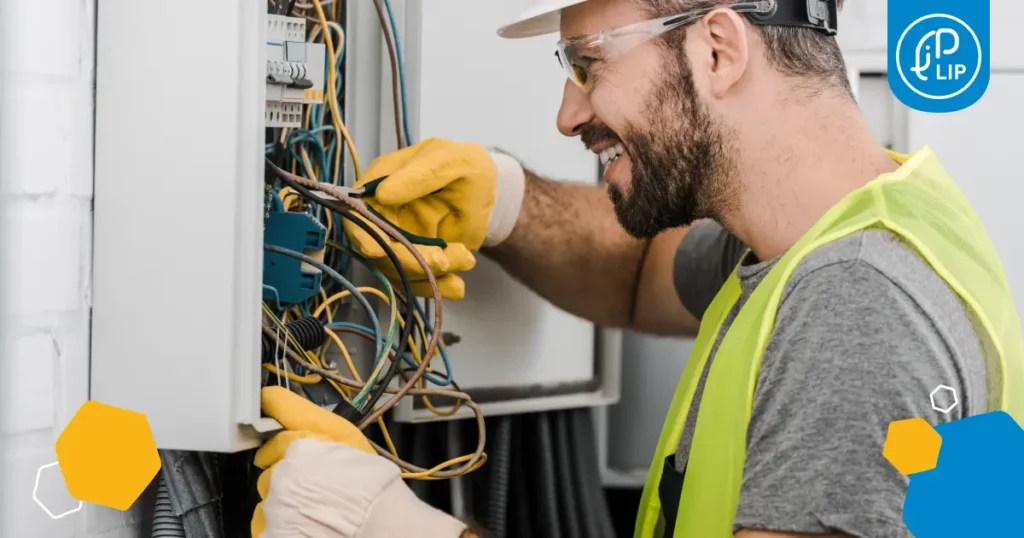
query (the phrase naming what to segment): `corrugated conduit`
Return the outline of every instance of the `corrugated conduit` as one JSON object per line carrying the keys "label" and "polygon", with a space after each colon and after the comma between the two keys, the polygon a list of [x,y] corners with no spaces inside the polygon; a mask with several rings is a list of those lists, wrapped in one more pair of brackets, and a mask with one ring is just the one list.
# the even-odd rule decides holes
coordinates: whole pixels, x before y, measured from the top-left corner
{"label": "corrugated conduit", "polygon": [[159,479],[151,534],[152,538],[186,538],[185,532],[182,521],[174,512],[171,502],[168,487],[161,471]]}

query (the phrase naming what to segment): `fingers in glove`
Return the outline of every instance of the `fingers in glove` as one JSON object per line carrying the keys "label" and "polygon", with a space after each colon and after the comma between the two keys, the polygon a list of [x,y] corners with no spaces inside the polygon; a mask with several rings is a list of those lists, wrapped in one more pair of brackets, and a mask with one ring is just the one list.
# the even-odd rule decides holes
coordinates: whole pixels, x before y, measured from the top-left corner
{"label": "fingers in glove", "polygon": [[452,273],[465,272],[473,269],[476,264],[476,258],[472,252],[462,243],[450,242],[444,250],[444,254],[448,262],[447,272]]}
{"label": "fingers in glove", "polygon": [[[345,226],[355,250],[359,252],[389,276],[397,276],[390,259],[385,252],[382,246],[359,226],[346,221]],[[413,245],[426,262],[432,272],[436,274],[443,274],[450,271],[451,264],[445,250],[437,246]],[[425,277],[425,272],[422,265],[405,246],[399,243],[385,239],[410,278],[416,279]],[[475,263],[475,259],[471,262],[466,259],[465,254],[457,247],[452,251],[459,256],[458,261],[460,267],[464,267],[468,263]],[[380,235],[386,236],[381,230]]]}
{"label": "fingers in glove", "polygon": [[[462,300],[465,296],[465,281],[460,277],[453,274],[449,274],[437,279],[438,284],[442,297],[447,300]],[[426,298],[433,298],[433,290],[428,281],[422,280],[412,282],[411,285],[414,295]]]}
{"label": "fingers in glove", "polygon": [[[380,244],[358,225],[353,223],[349,219],[344,219],[343,226],[351,241],[353,249],[369,259],[384,258],[386,255],[384,250]],[[372,223],[366,223],[370,226],[383,237],[387,236]],[[354,218],[362,218],[355,215]]]}
{"label": "fingers in glove", "polygon": [[496,170],[493,160],[484,148],[475,144],[441,141],[445,143],[427,147],[405,166],[389,174],[387,178],[378,185],[375,194],[375,200],[384,205],[397,206],[406,204],[440,190],[452,183],[460,179],[483,175],[496,176]]}
{"label": "fingers in glove", "polygon": [[[372,454],[376,453],[369,442],[357,426],[326,409],[319,407],[284,387],[271,386],[262,388],[261,395],[262,407],[266,414],[277,420],[287,431],[281,432],[259,450],[264,450],[282,435],[292,436],[298,433],[307,432],[318,437],[322,436],[332,441],[348,445]],[[281,457],[293,438],[288,441],[287,436],[277,447]]]}
{"label": "fingers in glove", "polygon": [[263,507],[264,503],[262,501],[258,503],[251,519],[250,534],[252,538],[261,538],[266,527],[266,522]]}

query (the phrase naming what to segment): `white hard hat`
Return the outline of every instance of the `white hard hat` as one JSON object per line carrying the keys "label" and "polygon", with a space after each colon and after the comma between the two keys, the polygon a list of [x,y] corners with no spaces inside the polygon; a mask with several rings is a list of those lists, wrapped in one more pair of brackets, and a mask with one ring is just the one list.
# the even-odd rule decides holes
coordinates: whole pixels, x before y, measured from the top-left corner
{"label": "white hard hat", "polygon": [[563,8],[582,3],[587,0],[534,0],[533,6],[520,15],[515,21],[498,29],[498,33],[500,37],[513,39],[531,37],[552,33],[560,30],[560,13]]}

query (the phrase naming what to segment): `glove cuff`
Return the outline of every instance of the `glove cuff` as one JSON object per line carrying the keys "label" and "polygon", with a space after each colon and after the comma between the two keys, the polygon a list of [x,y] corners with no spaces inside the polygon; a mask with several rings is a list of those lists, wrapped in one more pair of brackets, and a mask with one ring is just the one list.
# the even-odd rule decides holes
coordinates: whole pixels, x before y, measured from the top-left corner
{"label": "glove cuff", "polygon": [[504,241],[512,232],[516,224],[521,208],[525,191],[525,172],[521,164],[512,157],[496,151],[488,151],[496,167],[496,193],[494,206],[491,213],[487,231],[483,243],[483,247],[494,247]]}
{"label": "glove cuff", "polygon": [[380,495],[369,510],[365,521],[355,538],[401,537],[442,538],[458,538],[466,528],[466,524],[420,500],[401,479],[394,479]]}

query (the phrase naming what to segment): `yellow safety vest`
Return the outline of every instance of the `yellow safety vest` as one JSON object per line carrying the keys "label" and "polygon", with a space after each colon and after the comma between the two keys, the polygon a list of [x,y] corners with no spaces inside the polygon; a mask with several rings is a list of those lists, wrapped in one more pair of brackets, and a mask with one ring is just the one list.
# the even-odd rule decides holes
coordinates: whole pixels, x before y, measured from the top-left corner
{"label": "yellow safety vest", "polygon": [[[746,435],[762,357],[771,334],[782,293],[795,268],[812,250],[866,228],[884,228],[900,236],[924,258],[968,307],[986,352],[990,380],[1001,379],[1000,389],[989,395],[989,409],[1002,409],[1024,425],[1024,342],[1021,325],[999,257],[974,210],[928,146],[911,156],[891,154],[902,166],[895,172],[884,174],[844,198],[813,226],[775,265],[740,310],[721,343],[711,365],[699,409],[675,523],[674,538],[732,538],[732,523],[737,509],[746,452]],[[665,458],[675,453],[701,372],[723,323],[742,292],[735,270],[703,316],[700,331],[672,402],[646,482],[634,534],[635,538],[658,536],[664,533],[658,490]]]}

